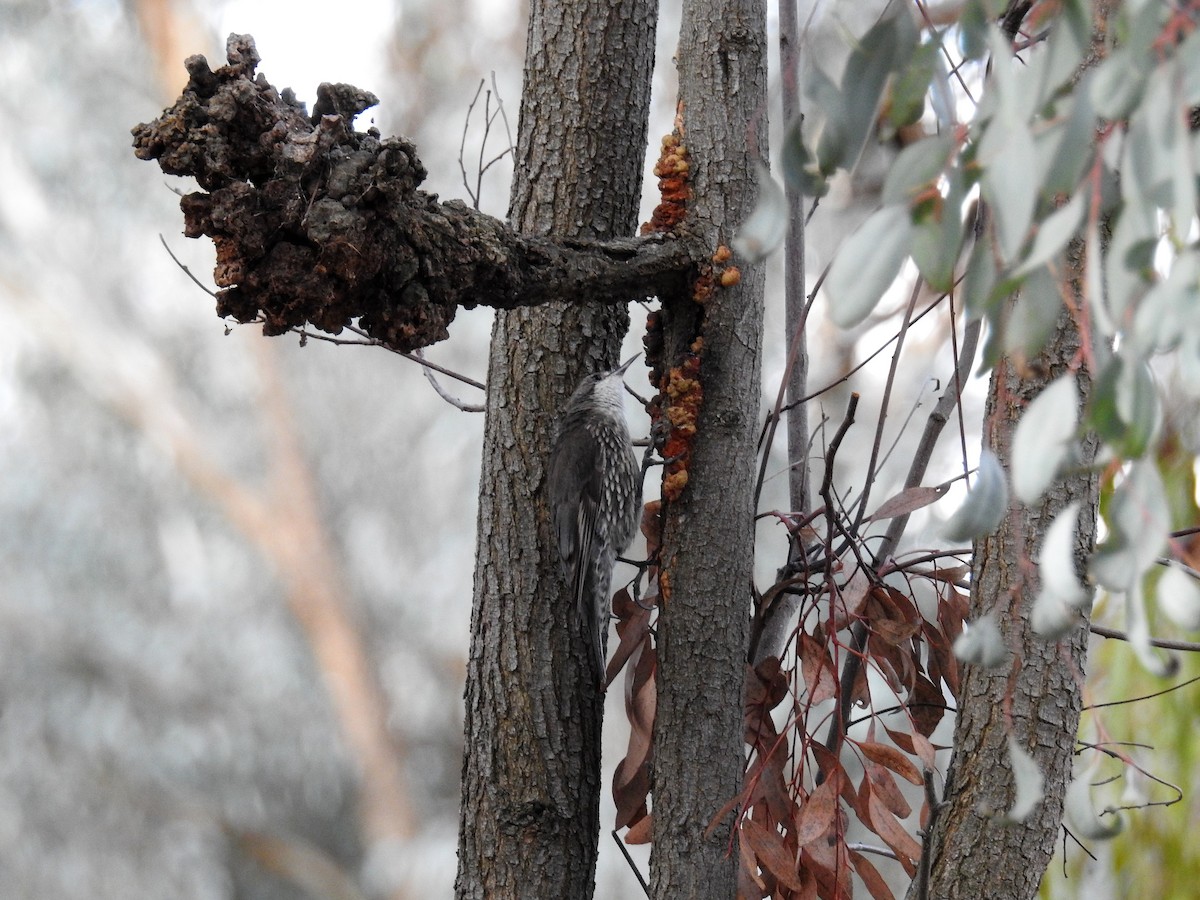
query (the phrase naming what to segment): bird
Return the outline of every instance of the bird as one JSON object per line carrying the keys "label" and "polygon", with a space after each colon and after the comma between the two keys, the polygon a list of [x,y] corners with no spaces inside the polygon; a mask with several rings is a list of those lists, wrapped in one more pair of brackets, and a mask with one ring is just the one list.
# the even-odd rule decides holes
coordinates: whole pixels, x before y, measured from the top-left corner
{"label": "bird", "polygon": [[623,406],[623,376],[640,353],[614,369],[587,375],[581,380],[559,418],[548,465],[547,495],[556,545],[561,562],[563,578],[571,590],[600,688],[604,688],[606,676],[606,645],[611,606],[609,594],[613,564],[636,534],[641,504],[641,470],[634,453]]}

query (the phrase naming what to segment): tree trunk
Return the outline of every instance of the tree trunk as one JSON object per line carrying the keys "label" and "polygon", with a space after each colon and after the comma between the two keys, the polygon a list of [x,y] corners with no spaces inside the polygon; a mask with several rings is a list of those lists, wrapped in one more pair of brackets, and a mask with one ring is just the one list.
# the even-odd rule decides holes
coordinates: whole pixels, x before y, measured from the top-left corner
{"label": "tree trunk", "polygon": [[[1080,626],[1059,642],[1047,642],[1032,633],[1029,611],[1038,590],[1034,560],[1050,521],[1073,500],[1082,501],[1076,543],[1076,566],[1081,572],[1094,545],[1099,481],[1093,473],[1078,473],[1059,481],[1032,507],[1016,502],[996,533],[976,544],[972,573],[971,619],[991,612],[1001,628],[1004,643],[1016,653],[1012,667],[991,671],[967,665],[958,704],[953,747],[941,811],[932,837],[928,897],[1001,900],[1035,897],[1059,832],[1082,703],[1081,694],[1088,639],[1087,629]],[[992,372],[985,418],[985,444],[991,446],[1007,470],[1012,465],[1011,443],[1015,426],[1026,406],[1052,379],[1067,372],[1079,349],[1079,334],[1064,311],[1055,334],[1030,371],[1020,372],[1016,363],[1003,358]],[[1010,733],[1031,753],[1045,779],[1045,796],[1029,818],[1019,826],[1006,825],[998,816],[1012,804],[1013,785],[1006,741]],[[1080,371],[1081,404],[1086,402],[1091,380]],[[1096,440],[1085,440],[1085,465],[1095,454]]]}
{"label": "tree trunk", "polygon": [[[703,337],[699,375],[704,395],[683,494],[665,505],[658,633],[659,672],[654,756],[652,894],[662,900],[687,897],[728,898],[735,896],[737,855],[730,815],[706,837],[706,828],[721,807],[739,792],[744,761],[743,690],[754,541],[753,492],[759,407],[763,294],[763,266],[744,266],[738,285],[716,289],[703,305],[686,296],[664,303],[665,361],[676,366],[699,335]],[[686,228],[706,239],[713,250],[730,241],[755,199],[754,160],[766,154],[766,13],[764,0],[691,0],[684,5],[678,56],[683,144],[687,147],[691,188]]]}
{"label": "tree trunk", "polygon": [[[542,490],[554,418],[581,376],[614,364],[629,319],[624,305],[579,307],[555,302],[544,307],[497,313],[492,339],[480,495],[471,651],[468,669],[457,892],[459,898],[585,898],[593,889],[599,823],[601,695],[596,689],[588,653],[560,575]],[[524,84],[510,218],[519,231],[556,237],[602,238],[634,232],[645,150],[657,7],[653,0],[535,0],[531,3]]]}
{"label": "tree trunk", "polygon": [[[1032,633],[1029,611],[1039,587],[1033,563],[1049,523],[1067,504],[1081,501],[1076,542],[1076,569],[1082,572],[1094,546],[1098,506],[1098,476],[1079,472],[1057,482],[1033,508],[1016,502],[997,532],[975,546],[972,574],[971,619],[993,611],[1005,643],[1018,655],[1012,670],[985,671],[974,665],[965,668],[941,813],[928,843],[929,867],[928,897],[950,900],[984,896],[998,900],[1022,900],[1036,896],[1061,826],[1064,795],[1072,773],[1073,754],[1081,710],[1088,632],[1080,627],[1059,642],[1045,642]],[[1077,360],[1081,337],[1065,309],[1042,354],[1021,372],[1016,362],[1003,358],[991,372],[983,436],[1007,470],[1011,468],[1011,442],[1017,422],[1029,402]],[[1012,802],[1012,777],[1006,744],[1009,731],[1034,758],[1044,778],[1045,798],[1020,827],[1007,826],[980,810],[1004,811]],[[1093,38],[1080,71],[1095,65],[1104,53],[1109,23],[1121,0],[1100,0],[1092,5]],[[1084,307],[1084,248],[1078,239],[1069,245],[1065,266],[1066,292]],[[1091,434],[1083,441],[1081,467],[1091,464],[1099,443]],[[1077,372],[1082,405],[1087,403],[1092,383],[1088,371]]]}

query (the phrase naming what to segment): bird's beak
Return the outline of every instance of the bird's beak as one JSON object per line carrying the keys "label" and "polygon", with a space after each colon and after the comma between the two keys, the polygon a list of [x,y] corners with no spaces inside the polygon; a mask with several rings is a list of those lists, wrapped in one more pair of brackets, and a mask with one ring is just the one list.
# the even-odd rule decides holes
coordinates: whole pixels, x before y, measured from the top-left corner
{"label": "bird's beak", "polygon": [[613,372],[614,375],[624,376],[624,374],[629,368],[642,354],[639,352],[626,361]]}

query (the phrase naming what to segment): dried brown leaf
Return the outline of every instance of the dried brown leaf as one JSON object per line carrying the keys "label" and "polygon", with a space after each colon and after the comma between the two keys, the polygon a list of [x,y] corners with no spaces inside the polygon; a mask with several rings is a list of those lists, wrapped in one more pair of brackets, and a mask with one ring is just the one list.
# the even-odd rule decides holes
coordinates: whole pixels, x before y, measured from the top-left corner
{"label": "dried brown leaf", "polygon": [[894,895],[884,879],[870,861],[862,854],[855,851],[850,851],[850,858],[855,871],[874,900],[895,900]]}
{"label": "dried brown leaf", "polygon": [[831,602],[834,629],[840,630],[850,626],[864,612],[870,580],[862,567],[856,567],[850,579]]}
{"label": "dried brown leaf", "polygon": [[970,572],[970,566],[962,565],[946,568],[938,568],[935,561],[933,570],[925,575],[931,579],[948,583],[949,584],[956,584],[968,576]]}
{"label": "dried brown leaf", "polygon": [[836,697],[838,692],[838,685],[834,665],[826,646],[808,633],[801,633],[799,652],[802,673],[810,703],[817,704]]}
{"label": "dried brown leaf", "polygon": [[932,734],[946,712],[947,706],[946,699],[939,688],[923,675],[918,674],[913,688],[910,692],[906,705],[917,732],[927,737]]}
{"label": "dried brown leaf", "polygon": [[619,618],[616,627],[619,643],[606,668],[606,683],[611,684],[622,669],[643,642],[648,640],[652,602],[655,598],[649,598],[640,605],[634,602],[627,589],[621,589],[613,598],[614,613]]}
{"label": "dried brown leaf", "polygon": [[907,488],[882,503],[876,511],[866,521],[879,521],[910,513],[933,503],[945,495],[949,485],[945,484],[933,487],[920,486]]}
{"label": "dried brown leaf", "polygon": [[784,846],[782,836],[772,827],[768,827],[748,817],[742,818],[740,839],[750,845],[760,866],[791,890],[797,891],[802,889],[795,855]]}
{"label": "dried brown leaf", "polygon": [[865,765],[866,777],[871,782],[872,790],[892,813],[902,820],[913,812],[910,805],[899,788],[892,773],[882,766],[868,761]]}
{"label": "dried brown leaf", "polygon": [[628,845],[649,844],[652,839],[652,834],[653,814],[649,814],[640,819],[630,827],[623,838],[624,843]]}
{"label": "dried brown leaf", "polygon": [[618,765],[613,777],[613,796],[617,810],[615,827],[633,826],[644,814],[650,785],[650,770],[653,752],[652,738],[656,704],[656,650],[647,638],[636,650],[626,675],[626,712],[630,727],[626,755]]}
{"label": "dried brown leaf", "polygon": [[836,774],[824,780],[802,803],[795,824],[795,836],[797,844],[802,847],[819,838],[827,832],[834,822],[842,780],[840,775]]}
{"label": "dried brown leaf", "polygon": [[883,744],[867,741],[857,742],[858,747],[868,759],[898,774],[914,785],[921,786],[923,782],[923,777],[919,769],[897,748]]}
{"label": "dried brown leaf", "polygon": [[866,614],[872,631],[890,644],[897,645],[912,638],[920,630],[922,619],[910,600],[892,589],[877,586],[869,592],[866,608]]}
{"label": "dried brown leaf", "polygon": [[852,896],[852,882],[849,862],[844,842],[814,841],[801,849],[801,869],[811,872],[818,884],[819,896],[830,898],[847,898]]}
{"label": "dried brown leaf", "polygon": [[765,896],[766,886],[765,882],[758,872],[758,862],[749,843],[743,840],[738,840],[741,865],[739,871],[739,877],[738,898],[758,898],[758,900]]}
{"label": "dried brown leaf", "polygon": [[898,860],[910,876],[915,875],[915,862],[919,859],[921,851],[919,843],[903,827],[873,792],[868,797],[868,804],[870,815],[869,827],[895,852]]}

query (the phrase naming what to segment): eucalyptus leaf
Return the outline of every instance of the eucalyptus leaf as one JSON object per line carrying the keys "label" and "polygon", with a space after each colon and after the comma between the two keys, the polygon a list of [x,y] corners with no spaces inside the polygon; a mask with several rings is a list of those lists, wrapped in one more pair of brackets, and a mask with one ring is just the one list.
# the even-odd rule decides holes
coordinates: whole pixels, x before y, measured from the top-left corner
{"label": "eucalyptus leaf", "polygon": [[1003,818],[1010,823],[1019,824],[1024,822],[1044,797],[1044,778],[1034,759],[1018,742],[1011,733],[1006,741],[1014,783],[1014,797],[1012,805]]}
{"label": "eucalyptus leaf", "polygon": [[1054,330],[1062,308],[1062,300],[1058,282],[1045,266],[1035,270],[1024,282],[1006,311],[1004,322],[1003,346],[1008,354],[1026,359],[1032,358],[1039,353]]}
{"label": "eucalyptus leaf", "polygon": [[933,203],[919,205],[911,243],[910,252],[920,272],[932,289],[947,292],[953,287],[956,267],[965,236],[966,223],[963,218],[963,207],[966,194],[960,172],[954,170],[947,176],[948,186],[944,197],[939,194]]}
{"label": "eucalyptus leaf", "polygon": [[798,116],[788,127],[785,133],[780,162],[782,172],[785,182],[801,194],[812,197],[822,197],[828,190],[828,182],[821,173],[816,161],[809,152],[804,142],[803,116]]}
{"label": "eucalyptus leaf", "polygon": [[883,188],[882,199],[884,204],[912,204],[920,193],[934,186],[951,162],[956,142],[951,134],[941,134],[922,139],[904,148],[891,165]]}
{"label": "eucalyptus leaf", "polygon": [[757,201],[750,215],[740,228],[733,240],[733,248],[743,257],[752,263],[760,262],[776,250],[786,237],[788,225],[788,204],[783,190],[775,181],[767,167],[760,162],[755,166],[759,189]]}
{"label": "eucalyptus leaf", "polygon": [[839,124],[842,140],[842,158],[846,167],[852,167],[857,161],[869,135],[874,127],[888,77],[907,63],[916,46],[917,32],[910,15],[901,5],[893,5],[862,37],[847,60],[840,85],[842,103]]}
{"label": "eucalyptus leaf", "polygon": [[981,453],[976,479],[963,503],[941,529],[942,535],[947,541],[956,542],[981,538],[994,532],[1003,520],[1008,510],[1008,491],[1005,473],[996,455],[986,447]]}
{"label": "eucalyptus leaf", "polygon": [[1097,581],[1111,590],[1131,592],[1165,549],[1168,537],[1170,512],[1163,484],[1154,460],[1149,458],[1133,462],[1125,479],[1113,492],[1106,516],[1109,534],[1092,557],[1090,571]]}
{"label": "eucalyptus leaf", "polygon": [[1039,553],[1038,569],[1040,586],[1031,614],[1031,624],[1035,633],[1046,640],[1057,640],[1083,622],[1083,614],[1091,606],[1091,592],[1084,587],[1075,572],[1077,522],[1081,504],[1077,501],[1070,504],[1059,513],[1046,531]]}
{"label": "eucalyptus leaf", "polygon": [[993,615],[989,613],[972,622],[964,622],[963,629],[953,646],[954,655],[964,663],[980,666],[987,669],[1002,668],[1007,661],[1009,653]]}
{"label": "eucalyptus leaf", "polygon": [[990,242],[985,235],[976,241],[971,251],[967,265],[962,288],[965,308],[970,318],[978,318],[991,312],[991,300],[997,277],[997,268]]}
{"label": "eucalyptus leaf", "polygon": [[1192,248],[1176,257],[1168,275],[1146,293],[1135,313],[1131,337],[1132,351],[1144,356],[1154,352],[1166,352],[1178,346],[1186,333],[1197,328],[1196,311],[1200,306],[1200,255]]}
{"label": "eucalyptus leaf", "polygon": [[1152,264],[1152,253],[1157,240],[1157,220],[1154,210],[1143,206],[1138,198],[1131,198],[1121,210],[1112,230],[1104,260],[1106,318],[1114,323],[1126,321],[1129,311],[1135,307],[1149,288],[1155,275]]}
{"label": "eucalyptus leaf", "polygon": [[1027,235],[1034,213],[1040,181],[1037,152],[1028,126],[1023,122],[1016,122],[1006,125],[998,118],[988,126],[988,135],[999,134],[999,138],[990,142],[988,154],[981,148],[980,162],[984,168],[982,180],[983,194],[990,204],[995,220],[997,238],[1002,259],[1008,262],[1016,258]]}
{"label": "eucalyptus leaf", "polygon": [[1097,813],[1092,800],[1092,781],[1096,774],[1098,766],[1094,763],[1073,780],[1067,790],[1064,802],[1064,816],[1071,829],[1071,833],[1080,838],[1095,840],[1108,840],[1120,833],[1123,826],[1121,815],[1111,808],[1106,808],[1105,813],[1112,816],[1106,820]]}
{"label": "eucalyptus leaf", "polygon": [[1177,626],[1189,630],[1200,630],[1200,586],[1194,573],[1190,574],[1177,564],[1171,563],[1158,580],[1156,586],[1156,597],[1158,609]]}
{"label": "eucalyptus leaf", "polygon": [[908,252],[912,229],[909,213],[905,207],[893,205],[876,210],[841,247],[833,263],[825,284],[830,307],[829,316],[838,327],[849,328],[863,321],[877,305],[883,294],[895,279]]}
{"label": "eucalyptus leaf", "polygon": [[1020,419],[1013,438],[1012,449],[1012,485],[1015,495],[1026,504],[1033,504],[1053,481],[1067,457],[1076,433],[1078,421],[1079,397],[1074,375],[1064,375],[1051,382],[1029,405]]}
{"label": "eucalyptus leaf", "polygon": [[1101,438],[1123,458],[1138,458],[1145,454],[1153,443],[1161,426],[1162,414],[1156,384],[1148,365],[1141,361],[1117,354],[1103,369],[1094,384],[1087,417],[1089,423]]}
{"label": "eucalyptus leaf", "polygon": [[1178,658],[1172,653],[1152,646],[1148,622],[1144,606],[1141,580],[1139,578],[1125,594],[1125,629],[1130,646],[1146,671],[1158,677],[1170,677],[1178,671],[1179,665]]}
{"label": "eucalyptus leaf", "polygon": [[1051,28],[1043,54],[1045,62],[1040,72],[1041,78],[1038,90],[1038,106],[1044,105],[1076,73],[1091,40],[1091,17],[1088,5],[1081,0],[1068,0]]}
{"label": "eucalyptus leaf", "polygon": [[1144,88],[1146,73],[1137,63],[1132,48],[1119,46],[1096,68],[1090,84],[1090,99],[1097,114],[1104,119],[1115,120],[1123,119],[1137,106]]}
{"label": "eucalyptus leaf", "polygon": [[1094,72],[1090,70],[1084,74],[1078,87],[1055,105],[1060,111],[1060,119],[1036,137],[1041,148],[1039,155],[1046,167],[1042,187],[1043,195],[1052,196],[1062,193],[1073,193],[1093,156],[1094,148],[1093,136],[1097,125],[1097,118],[1090,99],[1089,84]]}
{"label": "eucalyptus leaf", "polygon": [[893,81],[887,109],[887,120],[892,129],[898,129],[919,121],[924,111],[925,97],[936,74],[940,49],[937,41],[930,40],[917,47],[911,58]]}
{"label": "eucalyptus leaf", "polygon": [[1012,274],[1017,277],[1032,271],[1048,262],[1058,254],[1077,233],[1087,211],[1091,196],[1089,191],[1081,189],[1065,204],[1053,212],[1039,225],[1029,251]]}
{"label": "eucalyptus leaf", "polygon": [[965,60],[978,60],[984,57],[988,49],[988,27],[990,23],[990,16],[985,10],[985,4],[980,0],[967,0],[959,20],[959,48]]}

